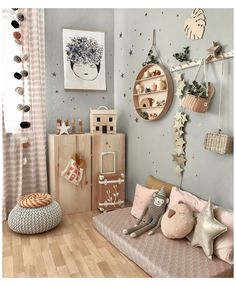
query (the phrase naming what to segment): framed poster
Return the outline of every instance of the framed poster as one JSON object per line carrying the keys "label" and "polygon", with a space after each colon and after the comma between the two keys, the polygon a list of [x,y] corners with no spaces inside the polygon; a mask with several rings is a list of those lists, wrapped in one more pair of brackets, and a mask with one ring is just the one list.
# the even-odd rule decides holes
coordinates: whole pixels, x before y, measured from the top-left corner
{"label": "framed poster", "polygon": [[67,89],[92,90],[106,90],[105,53],[105,32],[100,32],[79,30],[67,29],[63,29],[63,47],[64,69],[64,88]]}

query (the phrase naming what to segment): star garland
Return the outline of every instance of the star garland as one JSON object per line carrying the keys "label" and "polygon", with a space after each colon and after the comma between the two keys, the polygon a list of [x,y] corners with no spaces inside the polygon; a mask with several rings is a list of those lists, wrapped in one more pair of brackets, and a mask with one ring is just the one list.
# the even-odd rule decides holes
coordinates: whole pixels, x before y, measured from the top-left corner
{"label": "star garland", "polygon": [[[184,138],[185,134],[185,126],[186,122],[188,122],[187,114],[182,111],[177,111],[175,115],[175,119],[173,128],[174,132],[174,141],[176,148],[175,147],[175,152],[172,156],[172,161],[176,162],[176,166],[175,171],[177,174],[181,176],[184,171],[185,163],[186,165],[187,160],[185,156],[185,150],[187,142]],[[177,87],[175,95],[179,98],[180,105],[182,105],[181,102],[183,96],[186,85],[186,84],[183,78],[183,74],[181,73],[177,73],[175,77],[176,85]]]}
{"label": "star garland", "polygon": [[177,111],[175,116],[174,129],[174,142],[176,146],[174,155],[173,153],[172,156],[172,161],[176,162],[177,164],[175,170],[178,175],[182,175],[187,159],[186,161],[185,152],[185,147],[187,142],[184,140],[185,130],[184,132],[185,127],[185,123],[188,121],[186,113],[178,111]]}

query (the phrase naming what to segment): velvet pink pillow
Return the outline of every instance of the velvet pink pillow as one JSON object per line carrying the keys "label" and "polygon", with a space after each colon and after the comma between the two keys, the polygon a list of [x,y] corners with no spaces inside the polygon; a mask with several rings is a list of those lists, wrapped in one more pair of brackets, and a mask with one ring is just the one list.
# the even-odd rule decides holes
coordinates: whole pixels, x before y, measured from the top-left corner
{"label": "velvet pink pillow", "polygon": [[[214,241],[214,248],[213,253],[219,258],[230,264],[233,264],[233,210],[227,210],[213,204],[215,218],[223,224],[227,226],[227,231],[218,237]],[[170,201],[168,207],[169,208],[181,201],[187,204],[191,207],[193,211],[198,213],[202,211],[205,206],[207,202],[190,193],[181,190],[177,187],[173,186],[170,195]]]}
{"label": "velvet pink pillow", "polygon": [[139,219],[141,216],[146,206],[150,203],[152,196],[153,193],[160,190],[154,189],[150,189],[145,187],[138,184],[136,186],[135,195],[132,208],[131,210],[131,214],[135,217]]}

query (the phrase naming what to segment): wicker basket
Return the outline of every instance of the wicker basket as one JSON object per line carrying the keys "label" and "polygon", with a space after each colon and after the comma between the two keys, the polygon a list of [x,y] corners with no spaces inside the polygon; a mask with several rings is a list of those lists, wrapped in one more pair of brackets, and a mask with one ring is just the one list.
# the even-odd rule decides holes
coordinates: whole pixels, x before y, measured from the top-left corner
{"label": "wicker basket", "polygon": [[218,153],[221,154],[228,154],[232,153],[233,149],[233,138],[225,134],[221,134],[220,132],[216,133],[207,133],[205,137],[204,144],[204,148],[207,150],[213,151]]}
{"label": "wicker basket", "polygon": [[191,94],[187,94],[183,99],[182,106],[195,112],[203,113],[207,112],[209,104],[214,94],[215,89],[214,88],[212,84],[209,84],[208,87],[208,97],[206,98],[197,97]]}

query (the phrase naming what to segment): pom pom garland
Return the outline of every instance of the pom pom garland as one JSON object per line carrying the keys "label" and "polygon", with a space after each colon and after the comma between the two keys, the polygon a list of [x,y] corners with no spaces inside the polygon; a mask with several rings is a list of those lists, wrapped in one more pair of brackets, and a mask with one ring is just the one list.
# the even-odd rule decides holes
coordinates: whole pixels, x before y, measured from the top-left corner
{"label": "pom pom garland", "polygon": [[15,89],[15,93],[16,92],[20,95],[24,95],[24,88],[22,87],[16,87]]}

